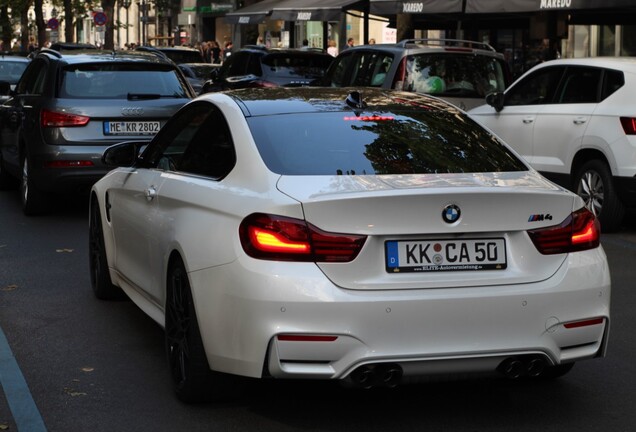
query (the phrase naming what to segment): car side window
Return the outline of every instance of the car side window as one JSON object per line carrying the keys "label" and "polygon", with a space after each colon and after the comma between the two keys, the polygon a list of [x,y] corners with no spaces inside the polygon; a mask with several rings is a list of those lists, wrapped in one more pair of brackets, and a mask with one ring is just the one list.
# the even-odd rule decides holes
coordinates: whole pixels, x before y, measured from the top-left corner
{"label": "car side window", "polygon": [[555,102],[560,104],[583,103],[598,103],[599,87],[601,83],[601,77],[602,69],[598,68],[580,67],[568,67],[562,82],[563,83],[558,91],[558,97]]}
{"label": "car side window", "polygon": [[354,54],[349,55],[345,55],[341,56],[334,60],[334,64],[329,68],[331,69],[330,74],[330,81],[331,86],[338,87],[346,86],[349,84],[346,80],[347,75],[349,74],[351,69],[354,56]]}
{"label": "car side window", "polygon": [[239,52],[234,54],[230,57],[233,61],[230,66],[227,75],[228,77],[241,76],[247,73],[249,57],[249,52]]}
{"label": "car side window", "polygon": [[229,127],[222,113],[210,103],[201,103],[191,105],[176,115],[164,128],[157,137],[155,146],[148,150],[148,158],[150,166],[162,170],[179,172],[220,179],[226,176],[232,169],[236,161],[236,157]]}
{"label": "car side window", "polygon": [[261,66],[261,62],[260,61],[261,57],[262,56],[253,54],[249,56],[249,58],[247,66],[247,74],[249,74],[257,76],[262,76],[263,74]]}
{"label": "car side window", "polygon": [[622,71],[612,70],[605,70],[602,90],[601,101],[608,97],[615,92],[625,84],[625,80],[624,75]]}
{"label": "car side window", "polygon": [[535,105],[552,103],[555,98],[555,92],[563,75],[564,71],[564,67],[546,67],[538,70],[526,77],[516,85],[510,89],[506,95],[505,106]]}
{"label": "car side window", "polygon": [[19,94],[40,94],[43,92],[45,79],[46,78],[47,64],[43,59],[34,59],[25,72],[17,87],[16,92]]}

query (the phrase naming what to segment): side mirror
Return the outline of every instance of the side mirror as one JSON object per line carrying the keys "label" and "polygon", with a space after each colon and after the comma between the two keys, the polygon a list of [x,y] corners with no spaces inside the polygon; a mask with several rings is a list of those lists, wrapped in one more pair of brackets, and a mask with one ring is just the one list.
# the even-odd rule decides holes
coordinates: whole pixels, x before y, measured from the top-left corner
{"label": "side mirror", "polygon": [[504,93],[500,92],[494,92],[496,93],[491,93],[486,96],[486,103],[491,106],[494,107],[497,112],[500,112],[504,107]]}
{"label": "side mirror", "polygon": [[144,141],[127,141],[129,142],[124,142],[113,145],[107,148],[104,152],[101,159],[105,165],[115,167],[132,167],[138,160],[141,149],[148,143]]}
{"label": "side mirror", "polygon": [[209,75],[209,79],[213,81],[213,82],[217,80],[218,80],[219,74],[219,69],[221,68],[216,68],[212,70]]}

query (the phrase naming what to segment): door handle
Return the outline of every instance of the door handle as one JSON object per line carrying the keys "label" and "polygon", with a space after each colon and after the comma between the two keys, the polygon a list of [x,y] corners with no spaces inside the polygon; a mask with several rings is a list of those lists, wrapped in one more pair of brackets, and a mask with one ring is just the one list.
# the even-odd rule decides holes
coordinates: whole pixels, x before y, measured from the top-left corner
{"label": "door handle", "polygon": [[582,117],[578,117],[573,120],[573,123],[578,125],[586,123],[587,119],[588,118]]}
{"label": "door handle", "polygon": [[522,118],[524,119],[522,120],[524,124],[528,124],[533,123],[534,119],[533,117],[524,117],[526,118]]}
{"label": "door handle", "polygon": [[151,201],[156,197],[157,193],[156,188],[153,186],[151,186],[144,191],[144,195],[147,201]]}

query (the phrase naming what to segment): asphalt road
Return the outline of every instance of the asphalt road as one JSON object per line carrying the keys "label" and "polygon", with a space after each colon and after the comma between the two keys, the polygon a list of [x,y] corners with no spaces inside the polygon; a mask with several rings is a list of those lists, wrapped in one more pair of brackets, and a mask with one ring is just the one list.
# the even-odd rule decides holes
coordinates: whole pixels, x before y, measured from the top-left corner
{"label": "asphalt road", "polygon": [[[81,431],[403,431],[577,431],[630,432],[636,430],[636,338],[632,335],[636,325],[636,288],[636,223],[625,227],[622,232],[603,236],[603,245],[609,259],[613,282],[611,334],[608,357],[579,363],[566,377],[553,381],[511,381],[504,379],[477,379],[409,385],[395,389],[359,390],[345,389],[335,383],[263,381],[251,382],[244,397],[232,403],[187,406],[176,400],[170,387],[161,329],[129,301],[105,302],[95,299],[90,288],[87,260],[87,203],[84,199],[59,201],[55,212],[47,216],[27,218],[21,214],[17,191],[0,191],[0,326],[8,342],[10,353],[0,351],[0,373],[4,392],[0,391],[0,431]],[[24,378],[24,387],[14,383],[19,374]]]}

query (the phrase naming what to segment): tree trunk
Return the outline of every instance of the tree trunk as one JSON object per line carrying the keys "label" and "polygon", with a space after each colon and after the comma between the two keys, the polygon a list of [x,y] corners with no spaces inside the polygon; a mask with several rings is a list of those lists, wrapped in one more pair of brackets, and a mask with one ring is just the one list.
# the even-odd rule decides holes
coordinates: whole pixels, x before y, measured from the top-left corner
{"label": "tree trunk", "polygon": [[67,43],[71,43],[75,41],[74,34],[75,25],[74,20],[74,11],[73,6],[71,0],[64,0],[64,14],[65,28],[65,32],[64,36]]}
{"label": "tree trunk", "polygon": [[397,14],[397,20],[396,38],[398,42],[405,39],[410,39],[414,38],[414,30],[413,15],[409,14]]}
{"label": "tree trunk", "polygon": [[104,44],[103,48],[109,50],[114,50],[114,28],[115,24],[114,15],[114,6],[115,0],[102,0],[102,6],[103,10],[107,17]]}
{"label": "tree trunk", "polygon": [[35,0],[34,4],[35,18],[35,22],[37,30],[37,43],[39,47],[44,47],[46,42],[46,23],[44,22],[43,9],[43,0]]}

